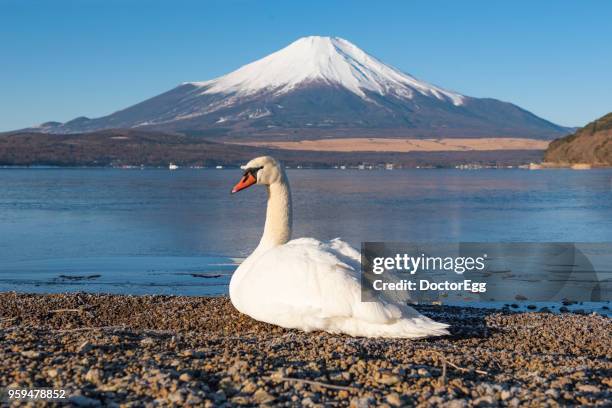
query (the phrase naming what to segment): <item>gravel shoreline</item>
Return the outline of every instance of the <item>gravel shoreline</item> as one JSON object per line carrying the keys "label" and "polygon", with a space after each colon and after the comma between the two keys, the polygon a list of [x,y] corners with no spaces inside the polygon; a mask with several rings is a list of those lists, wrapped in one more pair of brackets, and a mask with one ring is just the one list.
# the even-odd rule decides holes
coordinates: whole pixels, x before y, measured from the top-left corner
{"label": "gravel shoreline", "polygon": [[258,322],[238,313],[227,298],[95,295],[87,294],[33,295],[0,292],[0,387],[50,387],[67,389],[73,406],[141,406],[145,405],[180,406],[364,406],[534,406],[585,405],[609,406],[612,399],[612,326],[610,318],[597,315],[522,313],[441,306],[419,306],[423,313],[452,325],[451,336],[419,340],[368,339],[284,329]]}

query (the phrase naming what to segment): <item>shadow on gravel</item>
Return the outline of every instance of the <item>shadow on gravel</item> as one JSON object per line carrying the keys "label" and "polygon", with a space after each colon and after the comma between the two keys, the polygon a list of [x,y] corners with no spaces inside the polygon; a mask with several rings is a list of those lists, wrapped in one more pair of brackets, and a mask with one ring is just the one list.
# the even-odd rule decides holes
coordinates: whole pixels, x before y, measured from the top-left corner
{"label": "shadow on gravel", "polygon": [[453,306],[433,305],[414,305],[413,307],[423,314],[439,322],[449,324],[449,329],[450,335],[443,338],[448,340],[479,339],[490,337],[492,334],[501,332],[502,330],[487,325],[486,318],[491,315],[498,314],[510,314],[514,313],[503,310],[476,308],[465,308]]}

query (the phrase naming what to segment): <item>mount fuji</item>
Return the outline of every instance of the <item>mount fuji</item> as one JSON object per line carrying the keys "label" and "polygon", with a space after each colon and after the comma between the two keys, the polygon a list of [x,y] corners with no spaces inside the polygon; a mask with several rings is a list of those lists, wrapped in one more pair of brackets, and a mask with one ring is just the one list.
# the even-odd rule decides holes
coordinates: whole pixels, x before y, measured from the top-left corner
{"label": "mount fuji", "polygon": [[569,129],[554,124],[512,104],[493,99],[469,97],[425,82],[383,63],[343,38],[313,36],[301,38],[280,50],[218,78],[201,82],[186,82],[169,91],[107,116],[94,119],[82,117],[64,123],[48,122],[35,129],[48,133],[77,133],[120,128],[137,128],[235,140],[266,140],[342,137],[511,137],[550,139],[569,133]]}

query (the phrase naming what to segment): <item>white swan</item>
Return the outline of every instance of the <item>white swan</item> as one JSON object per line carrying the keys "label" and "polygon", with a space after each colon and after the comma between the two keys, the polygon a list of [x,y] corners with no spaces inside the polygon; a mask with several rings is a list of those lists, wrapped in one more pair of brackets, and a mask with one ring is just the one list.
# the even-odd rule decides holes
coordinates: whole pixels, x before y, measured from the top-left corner
{"label": "white swan", "polygon": [[422,315],[408,305],[392,303],[382,298],[375,302],[361,302],[360,273],[360,253],[339,239],[323,242],[311,238],[291,239],[292,215],[291,196],[286,174],[277,161],[273,157],[265,156],[253,159],[247,165],[243,177],[231,191],[235,193],[255,184],[265,185],[268,189],[267,211],[263,236],[255,251],[237,268],[230,282],[230,299],[237,310],[257,320],[288,328],[302,329],[306,331],[321,330],[332,333],[345,333],[353,336],[374,337],[416,338],[448,334],[445,324],[438,323]]}

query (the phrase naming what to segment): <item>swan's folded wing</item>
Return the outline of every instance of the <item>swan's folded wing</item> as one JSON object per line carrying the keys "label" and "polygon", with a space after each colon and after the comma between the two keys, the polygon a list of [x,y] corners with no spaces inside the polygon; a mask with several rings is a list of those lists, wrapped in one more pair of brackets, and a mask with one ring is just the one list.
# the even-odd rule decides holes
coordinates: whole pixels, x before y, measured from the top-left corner
{"label": "swan's folded wing", "polygon": [[[356,270],[361,271],[361,253],[356,250],[347,243],[339,238],[335,238],[329,242],[329,248],[334,251],[347,263],[351,264]],[[409,291],[387,291],[379,293],[379,298],[391,303],[404,305],[412,301]],[[392,271],[386,271],[384,277],[386,282],[399,282],[406,277],[404,277]],[[370,286],[373,282],[369,282]]]}
{"label": "swan's folded wing", "polygon": [[[331,244],[307,238],[293,241],[262,254],[254,263],[247,279],[243,284],[254,293],[264,294],[259,301],[260,312],[256,318],[273,323],[281,324],[277,321],[264,320],[271,313],[282,319],[283,315],[292,316],[313,320],[313,326],[320,326],[320,320],[354,318],[373,323],[383,324],[390,323],[402,317],[402,307],[390,303],[383,300],[379,302],[361,302],[361,295],[359,263],[353,257],[340,254]],[[304,321],[295,323],[304,326]],[[359,253],[353,250],[352,256]]]}

